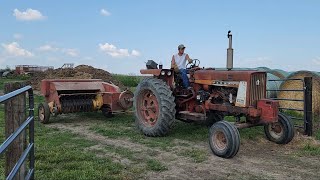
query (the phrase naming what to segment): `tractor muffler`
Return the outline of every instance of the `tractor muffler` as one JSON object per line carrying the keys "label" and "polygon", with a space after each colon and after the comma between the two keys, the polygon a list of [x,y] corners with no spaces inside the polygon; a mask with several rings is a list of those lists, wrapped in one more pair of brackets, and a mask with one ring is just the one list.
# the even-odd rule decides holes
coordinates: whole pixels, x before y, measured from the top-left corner
{"label": "tractor muffler", "polygon": [[233,55],[232,40],[232,35],[230,29],[228,32],[227,38],[228,36],[229,42],[229,46],[227,50],[227,68],[228,70],[232,70],[233,68]]}

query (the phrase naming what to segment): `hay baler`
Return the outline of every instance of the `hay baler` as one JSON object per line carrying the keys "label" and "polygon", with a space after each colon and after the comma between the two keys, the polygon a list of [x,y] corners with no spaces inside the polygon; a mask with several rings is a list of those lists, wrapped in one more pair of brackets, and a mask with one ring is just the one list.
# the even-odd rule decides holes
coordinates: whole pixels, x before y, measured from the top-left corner
{"label": "hay baler", "polygon": [[55,115],[61,114],[81,112],[89,112],[101,110],[104,116],[108,117],[112,117],[113,113],[116,112],[124,111],[132,107],[132,103],[133,93],[127,90],[121,92],[120,88],[116,85],[104,82],[99,79],[46,79],[41,81],[41,92],[46,99],[46,103],[39,104],[38,110],[38,115],[40,122],[45,123],[49,122],[50,115],[57,116]]}

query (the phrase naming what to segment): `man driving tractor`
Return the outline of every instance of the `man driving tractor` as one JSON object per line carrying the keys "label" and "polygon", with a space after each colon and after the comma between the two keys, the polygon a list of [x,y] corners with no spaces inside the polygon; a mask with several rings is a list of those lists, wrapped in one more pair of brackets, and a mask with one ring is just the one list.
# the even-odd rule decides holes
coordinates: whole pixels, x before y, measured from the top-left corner
{"label": "man driving tractor", "polygon": [[181,43],[178,47],[178,53],[172,56],[171,67],[171,69],[172,67],[177,74],[178,72],[182,75],[181,76],[183,83],[184,88],[189,88],[190,85],[189,80],[187,74],[186,66],[186,62],[187,60],[190,64],[194,60],[190,59],[190,58],[188,54],[184,53],[184,51],[186,47],[182,44]]}

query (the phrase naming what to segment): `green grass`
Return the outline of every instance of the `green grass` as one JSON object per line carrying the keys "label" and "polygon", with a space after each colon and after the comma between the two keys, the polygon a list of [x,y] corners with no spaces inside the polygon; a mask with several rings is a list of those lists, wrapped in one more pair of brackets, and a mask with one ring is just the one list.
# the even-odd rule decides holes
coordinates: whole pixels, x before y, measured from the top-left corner
{"label": "green grass", "polygon": [[174,127],[171,131],[168,136],[162,137],[146,137],[135,128],[135,124],[131,114],[121,114],[109,120],[103,120],[102,118],[103,123],[96,125],[91,126],[90,130],[100,134],[109,138],[115,138],[113,139],[121,138],[125,138],[130,140],[133,142],[142,144],[148,147],[158,147],[164,150],[168,150],[177,145],[177,139],[181,139],[193,142],[206,142],[208,135],[208,128],[203,125],[198,125],[190,123],[185,123],[178,121],[175,122]]}
{"label": "green grass", "polygon": [[168,168],[160,162],[156,160],[151,159],[147,161],[147,169],[153,171],[159,171],[157,172],[168,170]]}
{"label": "green grass", "polygon": [[1,79],[0,82],[0,90],[4,90],[4,87],[5,83],[17,81],[23,81],[19,79]]}
{"label": "green grass", "polygon": [[119,155],[124,158],[126,158],[133,161],[137,161],[137,159],[136,154],[139,152],[135,152],[132,150],[127,148],[121,147],[111,146],[113,145],[109,145],[104,148],[104,149],[108,151],[109,152],[111,152]]}
{"label": "green grass", "polygon": [[312,143],[308,143],[306,144],[305,144],[298,154],[301,155],[306,156],[304,155],[311,156],[316,156],[316,157],[320,156],[320,145],[310,144]]}
{"label": "green grass", "polygon": [[[36,162],[35,166],[36,168],[35,175],[36,179],[79,179],[83,180],[90,179],[125,179],[127,175],[123,165],[117,162],[113,162],[110,157],[97,157],[95,151],[88,151],[85,149],[97,144],[97,143],[85,139],[80,136],[76,136],[68,132],[61,132],[60,130],[48,128],[43,125],[36,122],[35,127],[35,145]],[[3,175],[3,165],[1,170],[0,178],[4,179]],[[3,126],[1,126],[1,130],[3,133]],[[0,114],[1,119],[4,117]],[[1,161],[2,166],[4,161]]]}
{"label": "green grass", "polygon": [[239,132],[242,140],[257,140],[261,138],[264,138],[264,130],[263,126],[258,126],[256,127],[255,127],[240,129]]}
{"label": "green grass", "polygon": [[314,134],[316,140],[320,140],[320,129],[317,129]]}
{"label": "green grass", "polygon": [[[207,142],[208,136],[208,127],[204,125],[197,124],[191,123],[185,123],[177,120],[174,124],[174,126],[168,135],[163,137],[147,137],[142,134],[138,130],[135,126],[134,120],[131,114],[124,114],[118,115],[113,118],[105,120],[100,114],[87,114],[83,113],[82,116],[92,117],[103,122],[98,124],[90,126],[91,131],[98,133],[109,138],[118,139],[124,138],[129,140],[135,143],[139,143],[146,146],[151,148],[155,147],[160,148],[163,150],[171,150],[174,146],[180,145],[179,139],[196,143],[199,142]],[[256,140],[260,138],[264,138],[264,131],[262,126],[258,127],[254,127],[239,130],[240,134],[242,140]]]}
{"label": "green grass", "polygon": [[125,75],[117,74],[113,74],[112,77],[117,80],[121,82],[124,86],[129,87],[135,87],[139,84],[140,80],[144,77],[140,76],[135,76]]}
{"label": "green grass", "polygon": [[95,145],[95,142],[89,141],[68,132],[62,132],[56,129],[49,129],[37,123],[35,136],[36,148],[36,172],[35,177],[38,179],[122,179],[124,175],[120,172],[125,168],[119,163],[114,163],[110,158],[104,157],[106,158],[97,157],[94,152],[85,151],[85,148]]}
{"label": "green grass", "polygon": [[177,153],[182,156],[191,158],[195,163],[200,163],[206,160],[208,155],[207,156],[207,152],[203,150],[199,149],[189,149],[185,150],[180,151],[182,152]]}

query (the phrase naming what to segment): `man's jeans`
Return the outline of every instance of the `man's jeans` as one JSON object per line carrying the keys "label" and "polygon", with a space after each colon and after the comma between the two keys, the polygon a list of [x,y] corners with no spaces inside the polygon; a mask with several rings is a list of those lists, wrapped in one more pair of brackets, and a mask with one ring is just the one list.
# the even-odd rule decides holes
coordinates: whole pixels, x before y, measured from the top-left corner
{"label": "man's jeans", "polygon": [[183,83],[184,88],[188,88],[189,86],[189,80],[187,74],[187,70],[185,69],[181,69],[179,70],[180,72]]}

